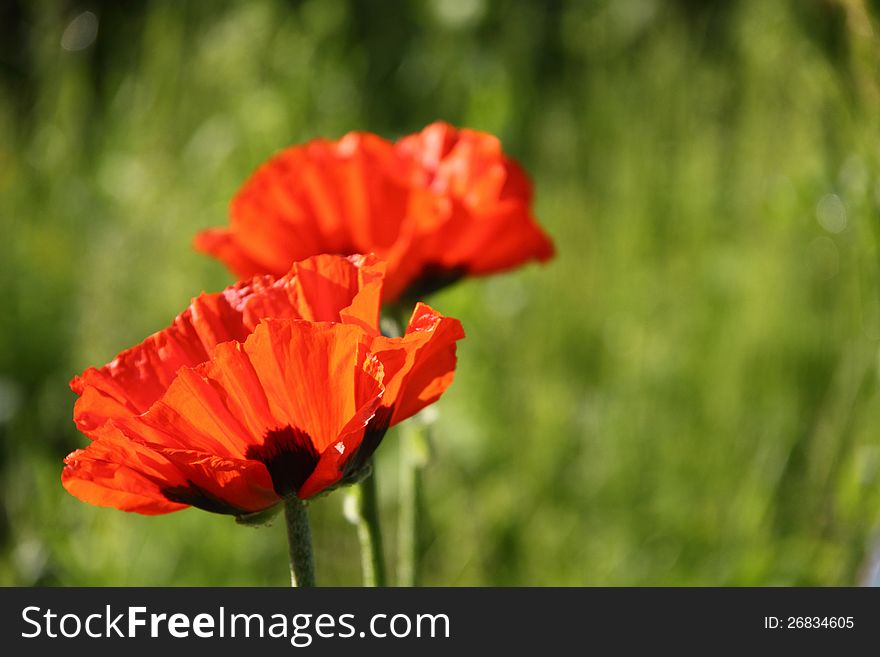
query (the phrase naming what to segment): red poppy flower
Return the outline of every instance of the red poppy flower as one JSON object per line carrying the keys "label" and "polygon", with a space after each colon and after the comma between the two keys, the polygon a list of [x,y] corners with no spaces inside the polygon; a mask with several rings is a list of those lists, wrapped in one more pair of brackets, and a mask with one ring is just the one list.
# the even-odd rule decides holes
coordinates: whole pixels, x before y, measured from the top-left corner
{"label": "red poppy flower", "polygon": [[232,201],[230,227],[205,231],[196,236],[195,247],[222,260],[235,274],[244,277],[262,273],[279,274],[285,272],[293,261],[318,253],[376,253],[388,262],[384,302],[416,298],[468,275],[479,276],[511,268],[533,259],[543,261],[553,256],[553,245],[531,216],[532,188],[527,176],[515,162],[505,155],[497,138],[485,133],[453,127],[439,122],[394,143],[367,133],[350,133],[338,141],[317,140],[285,150],[259,168]]}
{"label": "red poppy flower", "polygon": [[94,442],[66,457],[62,480],[67,490],[85,502],[148,514],[166,513],[190,506],[239,516],[265,510],[290,493],[305,499],[338,484],[356,479],[388,428],[436,400],[451,383],[455,366],[455,342],[464,336],[459,322],[418,304],[404,337],[383,338],[376,327],[382,273],[375,260],[322,256],[300,264],[278,282],[266,277],[236,285],[217,295],[202,295],[168,327],[99,370],[89,370],[71,384],[81,395],[75,410],[76,423]]}
{"label": "red poppy flower", "polygon": [[142,413],[165,392],[180,367],[197,365],[208,360],[216,345],[231,340],[244,341],[263,317],[288,318],[356,324],[369,331],[377,331],[384,265],[373,256],[354,256],[350,258],[321,255],[294,264],[288,273],[277,280],[270,276],[259,276],[229,287],[220,293],[202,294],[165,329],[152,335],[138,345],[119,354],[113,361],[99,369],[90,368],[71,381],[71,387],[80,397],[75,406],[74,419],[79,429],[89,436],[109,418]]}

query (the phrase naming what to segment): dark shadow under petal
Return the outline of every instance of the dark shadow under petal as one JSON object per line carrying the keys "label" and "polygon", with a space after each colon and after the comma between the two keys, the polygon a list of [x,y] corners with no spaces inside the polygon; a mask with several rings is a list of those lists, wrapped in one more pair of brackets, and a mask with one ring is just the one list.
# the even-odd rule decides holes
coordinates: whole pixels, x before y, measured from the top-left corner
{"label": "dark shadow under petal", "polygon": [[210,512],[237,516],[247,512],[223,500],[201,487],[188,480],[186,485],[161,488],[161,492],[169,501],[192,506]]}
{"label": "dark shadow under petal", "polygon": [[418,301],[422,301],[431,294],[449,286],[455,283],[468,274],[467,267],[463,265],[451,267],[446,267],[438,263],[427,263],[413,280],[401,296],[405,303],[411,305]]}
{"label": "dark shadow under petal", "polygon": [[379,407],[375,414],[366,427],[363,439],[358,448],[346,462],[343,471],[343,478],[347,481],[357,480],[361,472],[381,442],[389,427],[393,415],[394,407]]}

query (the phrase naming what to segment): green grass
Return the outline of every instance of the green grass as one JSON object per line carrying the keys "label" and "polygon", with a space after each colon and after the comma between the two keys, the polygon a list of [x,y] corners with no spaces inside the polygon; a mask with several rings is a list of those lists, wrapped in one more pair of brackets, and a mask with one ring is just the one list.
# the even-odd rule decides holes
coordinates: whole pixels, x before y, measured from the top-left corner
{"label": "green grass", "polygon": [[[459,284],[430,301],[465,324],[456,383],[440,403],[432,462],[425,474],[427,585],[829,585],[857,583],[880,526],[880,396],[877,380],[880,333],[878,70],[878,18],[828,2],[669,3],[654,1],[519,3],[456,2],[368,3],[315,0],[307,3],[152,3],[143,8],[103,7],[97,43],[77,53],[59,48],[61,34],[74,15],[49,2],[29,4],[0,69],[0,388],[0,584],[127,585],[285,584],[287,576],[283,526],[253,530],[196,510],[151,519],[82,504],[64,492],[59,483],[62,456],[87,440],[73,430],[68,379],[165,325],[198,291],[219,289],[231,280],[221,266],[190,249],[195,230],[224,222],[228,200],[255,165],[286,144],[361,128],[396,137],[439,118],[497,133],[535,178],[538,215],[557,242],[558,257],[546,266]],[[360,569],[354,532],[343,520],[338,492],[313,505],[319,578],[325,584],[357,584]],[[392,434],[377,455],[387,543],[393,549],[397,449]]]}

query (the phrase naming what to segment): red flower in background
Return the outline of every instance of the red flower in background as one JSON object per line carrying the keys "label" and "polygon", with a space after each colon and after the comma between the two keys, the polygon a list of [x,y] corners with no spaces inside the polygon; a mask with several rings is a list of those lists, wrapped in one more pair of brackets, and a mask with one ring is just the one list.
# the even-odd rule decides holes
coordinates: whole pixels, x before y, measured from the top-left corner
{"label": "red flower in background", "polygon": [[338,141],[317,140],[282,151],[257,170],[232,201],[230,227],[204,231],[196,237],[195,247],[220,259],[240,277],[286,272],[292,262],[319,253],[376,253],[389,263],[383,300],[390,303],[400,298],[412,299],[445,286],[463,276],[479,276],[512,268],[531,260],[545,261],[553,255],[553,245],[531,215],[532,187],[526,175],[514,161],[505,155],[497,138],[485,133],[453,127],[439,122],[394,143],[367,133],[350,133]]}
{"label": "red flower in background", "polygon": [[456,342],[464,336],[460,324],[419,303],[404,337],[386,339],[376,329],[383,268],[374,259],[322,256],[297,264],[284,278],[259,277],[212,295],[202,295],[169,326],[100,369],[89,369],[70,384],[80,396],[73,413],[78,427],[94,441],[66,458],[62,481],[69,492],[89,503],[148,514],[165,513],[192,506],[215,512],[242,515],[268,509],[290,493],[304,500],[341,482],[356,478],[388,428],[436,400],[453,381]]}

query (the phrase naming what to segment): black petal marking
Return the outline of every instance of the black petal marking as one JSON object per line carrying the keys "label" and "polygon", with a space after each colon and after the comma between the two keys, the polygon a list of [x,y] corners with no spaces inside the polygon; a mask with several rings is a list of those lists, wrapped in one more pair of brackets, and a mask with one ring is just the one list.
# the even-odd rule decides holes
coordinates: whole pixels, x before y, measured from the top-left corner
{"label": "black petal marking", "polygon": [[248,448],[245,456],[249,459],[258,460],[265,465],[271,476],[275,492],[282,497],[289,493],[298,491],[315,469],[319,461],[320,455],[315,448],[309,434],[298,428],[288,426],[281,429],[271,430],[267,433],[263,445],[254,445]]}

